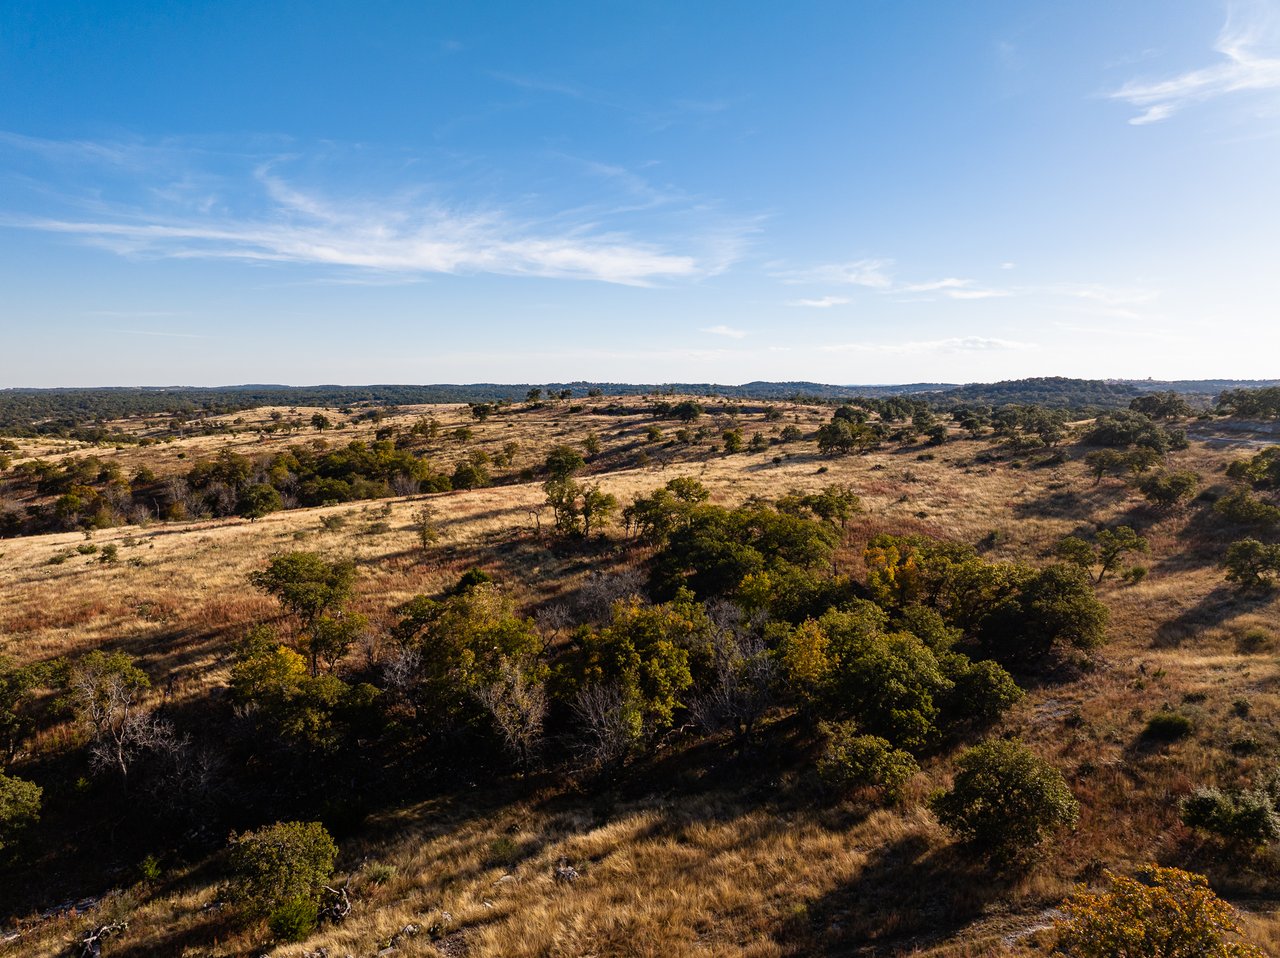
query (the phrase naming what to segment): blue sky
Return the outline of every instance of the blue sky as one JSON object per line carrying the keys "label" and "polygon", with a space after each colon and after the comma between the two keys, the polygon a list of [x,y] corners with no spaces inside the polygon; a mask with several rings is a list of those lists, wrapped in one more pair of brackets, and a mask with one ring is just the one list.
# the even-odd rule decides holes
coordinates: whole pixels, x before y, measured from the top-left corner
{"label": "blue sky", "polygon": [[608,380],[657,382],[803,379],[843,383],[989,380],[1034,375],[1179,378],[1280,376],[1280,3],[1147,0],[1080,2],[559,2],[81,2],[5,0],[0,18],[0,385],[45,385]]}

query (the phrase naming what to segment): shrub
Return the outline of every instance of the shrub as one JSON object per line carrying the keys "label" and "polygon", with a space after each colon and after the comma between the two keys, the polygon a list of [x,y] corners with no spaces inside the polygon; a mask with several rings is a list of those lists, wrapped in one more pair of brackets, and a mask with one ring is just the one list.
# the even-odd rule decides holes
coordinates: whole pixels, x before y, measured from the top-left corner
{"label": "shrub", "polygon": [[1191,497],[1199,484],[1199,478],[1196,473],[1188,471],[1162,471],[1147,476],[1138,483],[1138,487],[1147,499],[1160,509],[1170,509]]}
{"label": "shrub", "polygon": [[1163,711],[1154,715],[1147,721],[1143,734],[1145,738],[1163,741],[1175,741],[1189,736],[1193,730],[1193,724],[1190,718],[1179,713],[1168,711]]}
{"label": "shrub", "polygon": [[272,910],[267,919],[268,927],[277,940],[287,942],[301,941],[317,926],[319,914],[319,906],[317,901],[306,899],[294,899],[282,903]]}
{"label": "shrub", "polygon": [[1263,529],[1270,529],[1280,524],[1280,508],[1266,503],[1250,494],[1246,489],[1240,488],[1221,498],[1214,505],[1214,510],[1226,520],[1239,525],[1253,526]]}
{"label": "shrub", "polygon": [[230,899],[248,918],[267,918],[274,933],[283,938],[286,934],[305,935],[315,924],[320,893],[333,870],[337,849],[331,837],[320,822],[276,822],[258,830],[231,836],[230,862],[233,876],[228,890]]}
{"label": "shrub", "polygon": [[42,789],[32,782],[0,773],[0,851],[13,841],[19,832],[38,820],[42,796]]}
{"label": "shrub", "polygon": [[952,789],[934,797],[930,805],[941,822],[958,836],[981,849],[997,860],[1014,857],[1038,845],[1058,828],[1074,826],[1078,816],[1079,805],[1059,771],[1041,759],[1018,741],[990,740],[963,752],[957,762],[959,770]]}
{"label": "shrub", "polygon": [[1058,953],[1075,958],[1264,958],[1261,950],[1237,941],[1240,929],[1232,909],[1212,892],[1205,877],[1175,869],[1150,866],[1140,870],[1137,880],[1108,873],[1112,889],[1102,894],[1079,892],[1065,906],[1067,917],[1056,922]]}
{"label": "shrub", "polygon": [[853,787],[874,787],[882,790],[887,798],[895,801],[900,795],[904,786],[919,770],[913,757],[907,752],[893,747],[889,741],[878,736],[858,734],[855,723],[848,722],[837,725],[822,725],[827,741],[817,765],[818,775],[826,786],[837,791]]}
{"label": "shrub", "polygon": [[1199,788],[1181,802],[1181,817],[1186,826],[1214,834],[1231,842],[1249,846],[1262,846],[1280,840],[1280,814],[1276,807],[1280,794],[1280,775],[1253,788],[1228,792],[1215,788]]}

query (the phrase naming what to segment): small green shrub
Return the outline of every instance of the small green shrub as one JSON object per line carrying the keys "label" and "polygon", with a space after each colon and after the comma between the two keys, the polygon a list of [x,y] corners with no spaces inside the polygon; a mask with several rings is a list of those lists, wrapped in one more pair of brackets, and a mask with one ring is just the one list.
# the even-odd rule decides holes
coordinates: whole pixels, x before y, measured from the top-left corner
{"label": "small green shrub", "polygon": [[1264,846],[1280,839],[1280,817],[1275,806],[1277,796],[1264,786],[1240,791],[1226,792],[1216,788],[1198,788],[1181,802],[1181,818],[1187,826],[1214,834],[1234,843],[1251,846]]}
{"label": "small green shrub", "polygon": [[364,876],[369,883],[378,886],[384,885],[391,881],[396,875],[398,870],[395,865],[379,862],[375,862],[367,865],[364,869]]}
{"label": "small green shrub", "polygon": [[138,865],[138,871],[139,877],[142,881],[151,882],[157,880],[162,873],[162,869],[156,856],[152,854],[148,854]]}
{"label": "small green shrub", "polygon": [[1161,741],[1176,741],[1190,736],[1195,728],[1191,718],[1176,712],[1164,711],[1151,716],[1145,725],[1143,734],[1145,738]]}
{"label": "small green shrub", "polygon": [[267,919],[267,924],[275,939],[285,942],[296,942],[305,938],[317,926],[319,913],[318,902],[308,898],[300,898],[282,903],[273,909]]}

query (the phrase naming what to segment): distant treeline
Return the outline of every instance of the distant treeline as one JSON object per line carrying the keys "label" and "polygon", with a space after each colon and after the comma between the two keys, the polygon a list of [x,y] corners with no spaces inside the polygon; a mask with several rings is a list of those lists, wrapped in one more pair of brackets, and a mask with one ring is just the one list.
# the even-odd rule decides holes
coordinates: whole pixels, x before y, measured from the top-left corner
{"label": "distant treeline", "polygon": [[392,406],[432,403],[482,403],[522,401],[536,388],[549,396],[571,397],[676,394],[769,400],[806,400],[824,402],[869,397],[916,396],[944,409],[977,403],[992,405],[1029,404],[1086,412],[1126,407],[1137,397],[1160,391],[1172,391],[1208,406],[1223,391],[1239,396],[1249,388],[1280,386],[1280,380],[1109,381],[1048,377],[963,385],[934,383],[876,386],[841,386],[807,382],[754,382],[733,386],[709,383],[634,384],[580,382],[540,384],[466,384],[318,386],[249,385],[218,387],[115,387],[0,390],[0,432],[12,435],[52,435],[95,441],[114,438],[101,424],[130,417],[174,417],[190,419],[268,406],[352,407],[365,405]]}

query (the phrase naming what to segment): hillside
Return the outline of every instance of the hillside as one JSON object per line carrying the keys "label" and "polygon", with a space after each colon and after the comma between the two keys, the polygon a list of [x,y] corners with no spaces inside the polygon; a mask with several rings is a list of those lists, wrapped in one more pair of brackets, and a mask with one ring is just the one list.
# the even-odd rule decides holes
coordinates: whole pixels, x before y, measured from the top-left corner
{"label": "hillside", "polygon": [[[139,417],[108,424],[132,440],[104,446],[44,436],[14,440],[0,495],[14,514],[66,519],[69,529],[0,539],[0,654],[16,665],[80,661],[93,649],[127,653],[150,680],[142,701],[202,755],[200,786],[175,785],[145,749],[127,780],[91,762],[92,738],[59,703],[54,680],[27,703],[32,721],[7,770],[44,788],[43,808],[0,875],[0,954],[57,956],[87,931],[110,927],[103,955],[151,955],[893,955],[948,956],[1048,954],[1053,911],[1074,888],[1153,862],[1202,872],[1239,911],[1249,940],[1280,954],[1280,864],[1274,846],[1248,851],[1183,824],[1178,803],[1198,786],[1243,787],[1274,767],[1280,747],[1280,601],[1273,592],[1242,593],[1224,579],[1221,562],[1230,543],[1252,533],[1213,507],[1243,481],[1228,465],[1258,452],[1252,434],[1204,432],[1164,448],[1146,475],[1195,474],[1195,491],[1164,507],[1150,500],[1125,468],[1094,473],[1088,422],[1052,431],[1039,420],[969,429],[943,419],[940,440],[869,411],[854,454],[821,453],[829,405],[707,398],[682,422],[679,395],[624,404],[605,396],[486,409],[414,403],[379,412],[290,401],[213,415],[207,435],[175,435]],[[858,699],[833,708],[787,684],[755,709],[747,729],[708,710],[727,680],[712,662],[623,759],[601,764],[587,751],[571,691],[585,654],[631,613],[708,619],[754,656],[794,647],[762,623],[799,628],[828,608],[892,607],[876,581],[878,535],[954,545],[957,566],[997,576],[1052,567],[1060,540],[1130,526],[1147,544],[1110,571],[1089,567],[1086,590],[1110,612],[1103,645],[1030,645],[1028,619],[1014,645],[988,644],[978,619],[963,627],[956,607],[937,606],[955,634],[934,648],[1000,664],[1026,693],[987,719],[958,720],[910,746],[917,767],[894,800],[875,787],[830,787],[815,771],[825,743],[818,719],[898,728]],[[529,758],[514,757],[483,721],[444,734],[422,699],[399,698],[407,604],[422,595],[442,602],[473,569],[484,572],[485,614],[537,640],[538,675],[549,699],[544,735]],[[309,732],[284,727],[299,716],[236,697],[246,634],[266,623],[286,646],[307,647],[298,620],[251,580],[278,556],[299,550],[354,563],[353,592],[343,614],[366,623],[320,676],[376,690],[376,708],[308,712]],[[1060,772],[1080,806],[1078,824],[1058,831],[1013,868],[959,842],[930,808],[930,795],[954,782],[962,749],[987,739],[1018,739]],[[324,822],[339,847],[333,888],[347,883],[351,912],[288,944],[238,917],[225,896],[227,834],[293,819]],[[621,508],[681,477],[697,481],[710,498],[671,521],[725,523],[745,505],[738,546],[778,521],[765,561],[718,590],[703,577],[725,554],[705,551],[679,574],[697,600],[668,596],[656,582],[672,545],[623,520]],[[548,496],[557,447],[580,453],[571,481],[617,499],[618,511],[597,531],[560,527]],[[202,465],[244,460],[252,482],[278,490],[275,506],[251,517],[217,514],[230,472],[212,481]],[[803,576],[772,558],[795,547],[783,534],[827,542]],[[1062,381],[963,394],[965,403],[1052,393]],[[1163,739],[1149,731],[1152,717],[1185,716],[1186,735]],[[858,508],[823,519],[821,495],[856,493]],[[332,481],[340,464],[346,485],[314,487],[351,500],[312,505],[308,484]],[[901,608],[884,638],[925,627]],[[357,442],[384,460],[325,459]],[[416,488],[375,470],[410,465]],[[1127,406],[1128,384],[1090,393]],[[477,466],[489,481],[457,489]],[[422,491],[448,475],[455,489]],[[78,511],[57,510],[74,493]]]}

